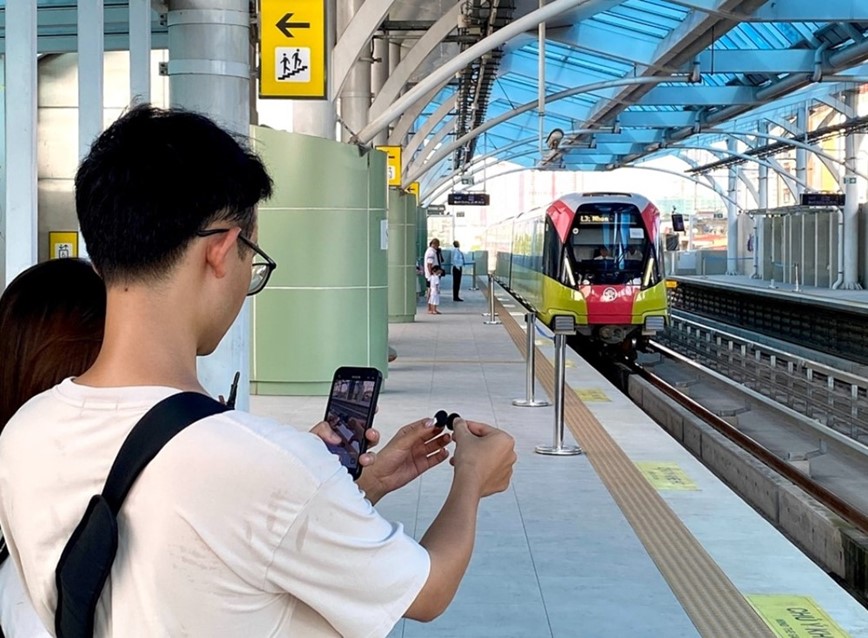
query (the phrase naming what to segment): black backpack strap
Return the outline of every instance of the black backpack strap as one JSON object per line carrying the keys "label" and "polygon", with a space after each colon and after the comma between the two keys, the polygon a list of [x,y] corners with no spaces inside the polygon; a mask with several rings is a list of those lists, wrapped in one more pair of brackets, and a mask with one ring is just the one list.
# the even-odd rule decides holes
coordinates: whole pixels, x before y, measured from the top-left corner
{"label": "black backpack strap", "polygon": [[132,430],[123,444],[109,472],[102,494],[116,516],[127,494],[140,473],[166,444],[170,440],[181,431],[190,425],[208,416],[227,411],[228,407],[205,395],[193,392],[183,392],[171,396],[157,404],[147,412]]}
{"label": "black backpack strap", "polygon": [[91,638],[94,630],[94,614],[105,583],[110,573],[117,549],[118,536],[117,515],[124,500],[136,479],[146,466],[174,436],[191,424],[204,418],[228,410],[226,406],[204,395],[191,392],[183,392],[164,399],[148,411],[133,428],[124,442],[110,470],[102,493],[92,497],[82,518],[62,552],[55,574],[58,598],[55,616],[55,627],[57,638]]}

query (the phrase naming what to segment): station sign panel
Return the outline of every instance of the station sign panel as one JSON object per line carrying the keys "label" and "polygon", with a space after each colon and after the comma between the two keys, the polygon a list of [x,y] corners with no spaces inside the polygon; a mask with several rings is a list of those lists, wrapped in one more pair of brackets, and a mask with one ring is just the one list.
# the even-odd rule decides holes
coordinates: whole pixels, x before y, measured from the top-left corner
{"label": "station sign panel", "polygon": [[802,206],[830,207],[845,206],[845,195],[841,193],[806,192],[801,194],[800,202]]}
{"label": "station sign panel", "polygon": [[426,212],[430,215],[441,215],[445,214],[446,210],[446,205],[429,205]]}
{"label": "station sign panel", "polygon": [[327,95],[326,14],[325,0],[260,0],[260,70],[259,96],[265,98],[325,99]]}
{"label": "station sign panel", "polygon": [[402,175],[401,171],[402,165],[402,146],[376,146],[377,150],[387,153],[387,175],[388,185],[400,187],[402,183]]}
{"label": "station sign panel", "polygon": [[49,231],[49,259],[74,258],[78,256],[78,232],[74,231]]}
{"label": "station sign panel", "polygon": [[449,193],[447,200],[449,205],[487,206],[490,206],[490,197],[488,193],[474,192],[469,193],[463,192]]}

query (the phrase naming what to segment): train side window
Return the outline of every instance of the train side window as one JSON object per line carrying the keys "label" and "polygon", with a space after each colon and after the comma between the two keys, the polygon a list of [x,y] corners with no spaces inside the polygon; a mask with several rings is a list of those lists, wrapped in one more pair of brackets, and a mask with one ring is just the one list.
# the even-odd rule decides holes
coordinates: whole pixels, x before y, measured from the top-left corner
{"label": "train side window", "polygon": [[545,235],[543,251],[543,271],[545,275],[558,280],[560,279],[561,255],[562,252],[560,239],[554,226],[548,218],[545,222]]}

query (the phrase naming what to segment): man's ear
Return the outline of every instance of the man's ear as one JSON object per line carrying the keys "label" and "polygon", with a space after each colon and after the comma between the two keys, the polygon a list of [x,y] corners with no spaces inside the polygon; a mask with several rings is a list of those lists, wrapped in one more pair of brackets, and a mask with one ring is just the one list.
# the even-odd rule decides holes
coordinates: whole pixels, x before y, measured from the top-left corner
{"label": "man's ear", "polygon": [[237,249],[237,238],[241,231],[240,227],[234,227],[227,232],[213,235],[206,238],[207,242],[205,256],[206,262],[218,279],[224,277],[228,270],[228,259],[234,257],[232,251]]}

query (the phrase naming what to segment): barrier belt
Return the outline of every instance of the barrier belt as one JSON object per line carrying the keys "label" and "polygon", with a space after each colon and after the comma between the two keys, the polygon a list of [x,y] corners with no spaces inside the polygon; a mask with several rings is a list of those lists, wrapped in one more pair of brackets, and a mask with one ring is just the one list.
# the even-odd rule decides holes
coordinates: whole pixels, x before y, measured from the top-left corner
{"label": "barrier belt", "polygon": [[[564,396],[565,423],[579,442],[593,466],[701,635],[705,638],[731,638],[735,636],[776,638],[773,632],[646,479],[574,392],[570,389]],[[526,356],[526,333],[496,298],[498,315],[521,353]],[[536,376],[550,396],[554,396],[555,373],[552,363],[537,349]]]}

